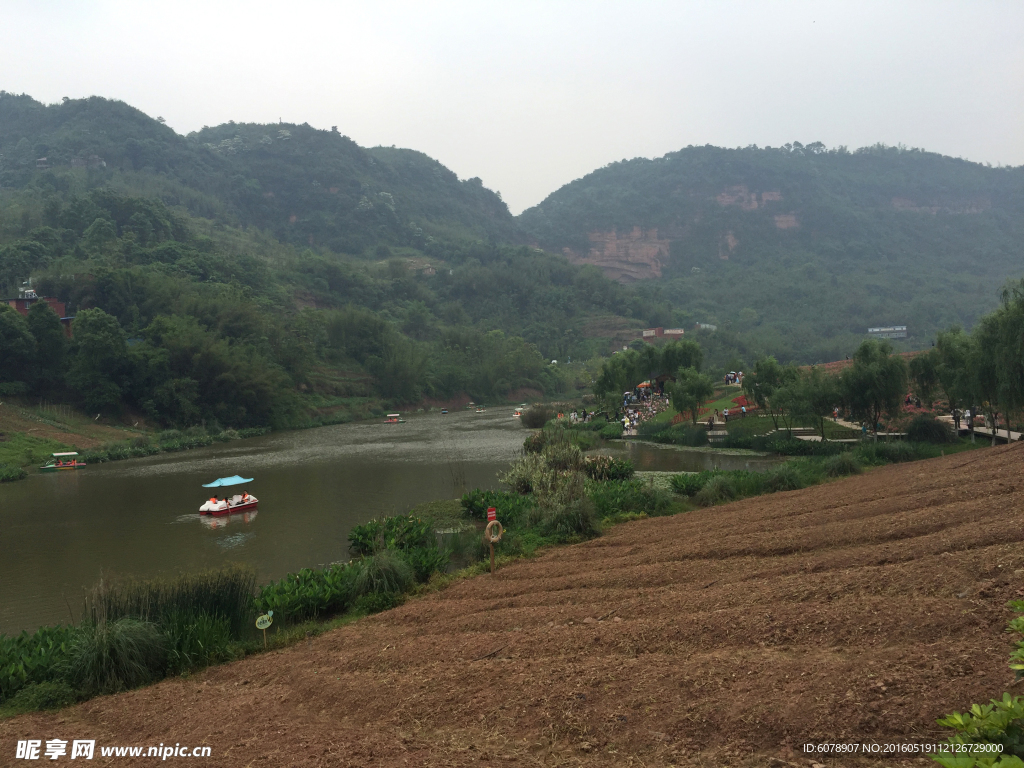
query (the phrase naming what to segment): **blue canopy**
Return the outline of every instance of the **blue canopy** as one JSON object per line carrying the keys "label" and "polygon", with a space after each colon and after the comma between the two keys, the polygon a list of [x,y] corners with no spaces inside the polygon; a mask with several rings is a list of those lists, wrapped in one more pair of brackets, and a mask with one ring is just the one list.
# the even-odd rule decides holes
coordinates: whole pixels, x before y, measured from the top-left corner
{"label": "blue canopy", "polygon": [[235,485],[252,482],[253,478],[243,478],[238,475],[228,477],[220,478],[209,484],[204,484],[203,487],[209,488]]}

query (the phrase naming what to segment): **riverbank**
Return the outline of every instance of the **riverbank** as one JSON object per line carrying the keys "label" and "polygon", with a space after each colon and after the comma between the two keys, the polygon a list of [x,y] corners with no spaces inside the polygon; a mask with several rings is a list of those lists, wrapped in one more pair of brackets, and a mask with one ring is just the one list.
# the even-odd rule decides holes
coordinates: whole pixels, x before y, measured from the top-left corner
{"label": "riverbank", "polygon": [[[1024,491],[1004,484],[1024,468],[1019,445],[972,456],[949,456],[923,463],[885,467],[839,483],[614,527],[593,541],[556,549],[411,600],[400,607],[295,643],[292,647],[52,713],[37,713],[0,723],[2,749],[12,749],[17,738],[95,738],[98,745],[208,744],[218,765],[243,767],[258,758],[292,766],[384,764],[535,765],[539,759],[569,765],[675,764],[760,765],[779,760],[794,764],[806,742],[924,743],[945,738],[934,719],[1001,694],[1013,677],[1006,669],[1005,604],[1018,589],[1011,574],[1024,567],[1024,535],[1014,522],[1024,510]],[[850,765],[901,765],[896,756],[855,758]],[[152,762],[124,757],[125,766]]]}

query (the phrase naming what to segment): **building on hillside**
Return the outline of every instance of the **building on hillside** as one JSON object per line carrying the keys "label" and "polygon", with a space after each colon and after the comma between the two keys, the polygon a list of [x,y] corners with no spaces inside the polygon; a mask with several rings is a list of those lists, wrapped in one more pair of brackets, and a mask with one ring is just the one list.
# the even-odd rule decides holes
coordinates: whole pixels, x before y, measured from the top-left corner
{"label": "building on hillside", "polygon": [[33,288],[24,288],[19,291],[19,297],[0,300],[12,307],[20,314],[27,317],[31,306],[38,301],[43,301],[58,315],[67,337],[71,338],[71,326],[74,316],[66,316],[66,304],[53,297],[39,297]]}
{"label": "building on hillside", "polygon": [[871,327],[867,329],[868,335],[876,338],[891,339],[896,339],[907,338],[908,334],[906,325],[895,325],[893,326]]}
{"label": "building on hillside", "polygon": [[682,337],[685,332],[682,328],[674,328],[666,329],[662,327],[656,328],[646,329],[642,331],[642,340],[652,342],[657,338],[662,338],[677,339]]}
{"label": "building on hillside", "polygon": [[717,331],[717,325],[712,324],[708,323],[696,323],[696,330]]}

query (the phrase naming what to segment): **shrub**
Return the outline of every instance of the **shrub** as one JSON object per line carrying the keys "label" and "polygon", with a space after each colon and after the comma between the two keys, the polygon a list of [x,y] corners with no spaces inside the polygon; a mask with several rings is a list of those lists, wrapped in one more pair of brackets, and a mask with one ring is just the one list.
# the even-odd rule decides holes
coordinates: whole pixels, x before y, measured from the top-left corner
{"label": "shrub", "polygon": [[600,535],[600,530],[595,513],[594,503],[589,498],[581,498],[567,504],[554,504],[545,509],[542,525],[544,532],[561,542],[572,540],[587,539]]}
{"label": "shrub", "polygon": [[699,505],[707,507],[733,500],[737,495],[733,479],[725,474],[716,474],[708,479],[694,497]]}
{"label": "shrub", "polygon": [[912,461],[922,457],[919,450],[913,445],[902,442],[889,443],[888,442],[871,442],[863,443],[856,448],[854,454],[866,464],[875,465],[890,463],[898,463]]}
{"label": "shrub", "polygon": [[[788,463],[784,463],[768,470],[764,475],[764,487],[769,492],[789,491],[801,489],[806,485],[795,466]],[[758,495],[756,494],[743,494],[747,495]]]}
{"label": "shrub", "polygon": [[673,476],[668,480],[674,492],[688,496],[694,496],[700,491],[711,477],[716,473],[712,471],[705,471],[696,473],[681,473]]}
{"label": "shrub", "polygon": [[601,427],[597,434],[603,439],[617,439],[621,438],[624,431],[623,423],[615,421],[616,422],[610,422]]}
{"label": "shrub", "polygon": [[743,440],[743,435],[735,443],[726,442],[727,447],[746,447],[762,451],[766,451],[782,455],[795,456],[827,456],[836,455],[846,450],[844,444],[828,441],[806,441],[788,437],[779,432],[767,435],[749,437],[749,443],[740,445]]}
{"label": "shrub", "polygon": [[938,421],[930,415],[922,414],[913,419],[907,429],[907,439],[914,442],[941,444],[954,442],[956,438],[952,429],[948,424]]}
{"label": "shrub", "polygon": [[359,571],[358,565],[346,564],[335,564],[325,569],[305,569],[289,575],[277,582],[273,582],[262,587],[255,601],[256,608],[262,612],[272,610],[285,621],[299,622],[345,611],[353,601],[354,583]]}
{"label": "shrub", "polygon": [[368,593],[361,596],[354,602],[353,609],[358,613],[369,615],[381,612],[395,607],[401,603],[403,599],[402,595],[398,593],[388,592],[380,593]]}
{"label": "shrub", "polygon": [[500,474],[498,478],[500,482],[510,487],[514,493],[522,495],[530,494],[543,487],[550,482],[550,472],[543,457],[538,453],[526,453],[515,460],[507,472]]}
{"label": "shrub", "polygon": [[586,475],[593,480],[629,480],[634,476],[635,470],[632,461],[628,459],[616,459],[610,456],[599,455],[585,457],[583,468]]}
{"label": "shrub", "polygon": [[523,450],[528,453],[540,453],[547,443],[547,438],[543,431],[538,431],[529,435],[524,441]]}
{"label": "shrub", "polygon": [[970,768],[974,766],[988,766],[1012,768],[1021,765],[1020,759],[1024,757],[1024,697],[1011,697],[1009,693],[1004,693],[1001,700],[993,700],[987,705],[974,704],[969,712],[952,714],[936,722],[941,725],[952,728],[955,733],[947,743],[954,749],[961,745],[994,745],[995,749],[971,753],[950,751],[932,756],[935,761],[948,768]]}
{"label": "shrub", "polygon": [[410,590],[414,583],[414,573],[411,565],[396,552],[386,548],[360,562],[359,570],[354,583],[354,594],[359,597],[371,594],[380,594],[387,593],[399,595]]}
{"label": "shrub", "polygon": [[605,518],[620,514],[645,514],[651,516],[667,514],[671,506],[671,501],[668,494],[640,480],[630,480],[626,481],[613,481],[595,482],[588,485],[588,495],[594,504],[598,517]]}
{"label": "shrub", "polygon": [[0,482],[10,482],[23,479],[28,475],[22,467],[5,464],[0,464]]}
{"label": "shrub", "polygon": [[61,708],[76,703],[80,698],[78,693],[66,682],[62,680],[54,680],[30,684],[18,691],[8,704],[9,709],[18,712],[26,712],[55,709]]}
{"label": "shrub", "polygon": [[838,477],[857,474],[863,472],[861,466],[851,452],[844,452],[842,453],[825,459],[822,465],[823,470],[826,475],[830,477]]}
{"label": "shrub", "polygon": [[550,420],[556,416],[556,412],[548,406],[538,404],[532,406],[524,411],[521,416],[520,421],[524,427],[534,429],[541,428]]}
{"label": "shrub", "polygon": [[523,514],[535,505],[535,501],[532,497],[504,491],[487,491],[475,489],[463,495],[461,503],[466,515],[472,519],[486,520],[488,507],[495,507],[500,520],[504,523],[521,518]]}
{"label": "shrub", "polygon": [[435,545],[433,546],[412,548],[402,553],[402,557],[407,561],[412,568],[416,581],[425,584],[435,572],[445,573],[451,557],[451,551],[447,549],[442,549]]}
{"label": "shrub", "polygon": [[140,686],[164,675],[167,663],[167,640],[154,623],[128,618],[122,618],[117,620],[86,624],[79,628],[70,646],[67,664],[67,675],[70,682],[87,694],[115,693]]}
{"label": "shrub", "polygon": [[412,548],[429,546],[435,544],[435,537],[432,524],[412,515],[401,515],[372,520],[362,525],[355,526],[349,533],[350,550],[355,555],[370,555],[385,549],[407,550]]}
{"label": "shrub", "polygon": [[541,454],[548,468],[557,471],[577,471],[583,469],[583,453],[577,445],[566,442],[550,442],[543,450]]}

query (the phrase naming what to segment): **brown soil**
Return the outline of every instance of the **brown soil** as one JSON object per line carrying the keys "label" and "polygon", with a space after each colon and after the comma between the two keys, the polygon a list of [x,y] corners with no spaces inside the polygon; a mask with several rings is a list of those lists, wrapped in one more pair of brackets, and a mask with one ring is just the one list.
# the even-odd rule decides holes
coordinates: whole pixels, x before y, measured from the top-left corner
{"label": "brown soil", "polygon": [[[800,748],[807,742],[928,743],[942,737],[935,718],[1002,694],[1011,684],[1007,601],[1023,594],[1024,447],[1016,444],[876,471],[816,488],[741,501],[732,505],[618,526],[593,542],[557,550],[451,587],[294,647],[51,714],[35,714],[0,723],[0,763],[12,756],[15,738],[95,738],[102,744],[143,745],[170,743],[211,745],[216,766],[513,766],[810,765]],[[822,759],[828,765],[895,765],[898,759]],[[116,765],[153,765],[153,758],[117,759]]]}

